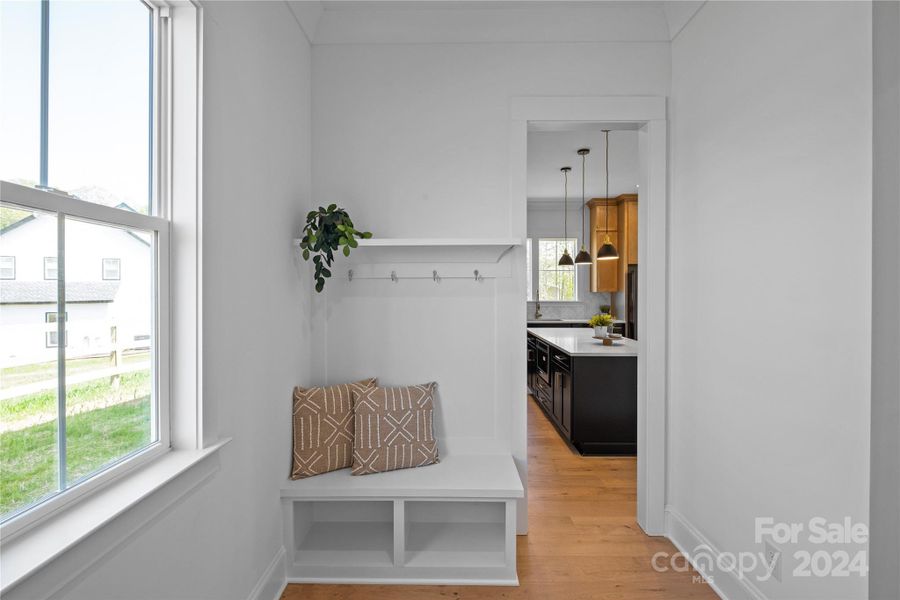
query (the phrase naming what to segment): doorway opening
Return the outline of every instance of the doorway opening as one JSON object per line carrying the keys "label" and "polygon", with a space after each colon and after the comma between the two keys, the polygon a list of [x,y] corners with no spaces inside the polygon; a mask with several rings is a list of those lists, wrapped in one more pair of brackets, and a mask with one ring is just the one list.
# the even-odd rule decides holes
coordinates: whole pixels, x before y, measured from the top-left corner
{"label": "doorway opening", "polygon": [[[571,286],[577,303],[579,288],[585,291],[581,313],[599,314],[601,295],[607,294],[611,315],[627,317],[614,319],[613,333],[627,329],[629,279],[632,285],[632,334],[638,339],[627,348],[636,359],[635,443],[631,445],[634,485],[630,507],[642,532],[654,536],[666,534],[665,504],[666,316],[666,282],[667,214],[665,98],[657,97],[545,97],[513,99],[511,114],[511,179],[512,227],[515,234],[529,240],[529,167],[534,158],[528,135],[594,130],[595,137],[586,145],[592,152],[586,156],[585,200],[599,196],[606,206],[587,207],[605,218],[600,232],[603,242],[613,228],[606,224],[606,215],[618,214],[619,207],[606,199],[604,129],[610,129],[610,197],[614,197],[614,181],[618,174],[628,177],[629,168],[616,165],[617,149],[627,148],[615,136],[636,136],[637,172],[631,167],[637,217],[637,266],[622,273],[624,293],[618,297],[609,292],[596,291],[597,266],[576,267],[587,272],[575,275]],[[521,278],[519,303],[527,311],[522,321],[534,320],[534,304],[541,293],[566,298],[568,283],[560,273],[545,273],[540,281],[540,238],[530,237],[531,241],[519,255],[519,266],[527,276]],[[557,228],[572,228],[557,235],[561,239],[577,238],[596,244],[597,222],[592,225],[587,211],[583,228],[577,207],[581,199],[581,157],[575,148],[567,148],[571,160],[547,168],[556,175],[556,199],[565,196],[559,169],[571,165],[568,195],[575,200],[574,222],[560,223]],[[536,406],[539,415],[546,413],[528,397],[527,388],[511,397],[513,426],[512,448],[524,480],[530,476],[529,459],[537,459],[530,445],[527,414]],[[577,395],[578,381],[586,381],[573,372],[567,381],[563,363],[556,384]],[[547,300],[542,300],[542,317],[569,318],[563,313],[577,310],[576,304],[567,304],[543,313]],[[519,505],[518,533],[528,532],[528,499]],[[527,385],[529,344],[523,344],[520,367],[516,368]],[[578,443],[578,410],[572,407],[567,419]],[[594,194],[589,191],[587,177],[602,183],[602,194]],[[605,440],[620,444],[618,448],[605,448],[620,456],[624,454],[621,440]],[[567,368],[578,371],[580,361],[572,354]],[[625,395],[632,393],[620,382],[614,393]],[[565,401],[558,410],[566,423]],[[526,304],[530,288],[533,295],[531,305]],[[579,447],[570,439],[565,448]],[[596,259],[597,247],[587,247]],[[592,275],[596,279],[592,290],[588,288]],[[530,253],[532,269],[525,268]],[[551,394],[554,381],[546,382]],[[550,244],[544,244],[545,251],[550,253]],[[630,190],[618,190],[616,197]],[[599,377],[612,381],[612,375]],[[622,246],[617,238],[612,245]]]}

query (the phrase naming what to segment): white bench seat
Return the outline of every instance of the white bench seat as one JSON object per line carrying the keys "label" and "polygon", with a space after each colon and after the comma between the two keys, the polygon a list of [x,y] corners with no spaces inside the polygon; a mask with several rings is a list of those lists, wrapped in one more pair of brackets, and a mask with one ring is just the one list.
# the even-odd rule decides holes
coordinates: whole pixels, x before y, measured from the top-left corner
{"label": "white bench seat", "polygon": [[442,457],[440,463],[424,467],[353,477],[348,469],[286,483],[281,490],[285,535],[287,581],[330,583],[404,583],[517,585],[515,558],[516,500],[524,497],[524,489],[511,455],[457,455]]}
{"label": "white bench seat", "polygon": [[456,455],[443,458],[437,464],[411,469],[404,469],[363,476],[352,476],[349,468],[305,479],[287,482],[281,491],[282,498],[412,498],[520,498],[524,496],[524,490],[513,460],[510,455]]}

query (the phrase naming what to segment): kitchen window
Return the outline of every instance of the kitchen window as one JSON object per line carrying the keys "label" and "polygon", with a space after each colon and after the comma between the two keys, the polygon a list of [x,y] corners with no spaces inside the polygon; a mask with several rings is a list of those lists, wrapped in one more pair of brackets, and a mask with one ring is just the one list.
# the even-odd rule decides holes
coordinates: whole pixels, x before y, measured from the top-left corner
{"label": "kitchen window", "polygon": [[[169,448],[168,395],[169,236],[168,199],[157,184],[167,167],[158,145],[170,135],[168,112],[164,108],[168,44],[160,43],[172,11],[135,0],[110,3],[55,2],[3,3],[0,7],[0,52],[6,67],[0,73],[0,124],[5,134],[0,146],[0,206],[5,222],[0,243],[24,265],[43,265],[43,271],[23,269],[4,292],[20,301],[0,306],[5,394],[17,409],[2,431],[3,468],[0,472],[0,521],[13,532],[144,460],[162,455]],[[35,336],[21,335],[35,304],[54,305],[41,322],[30,326],[43,333],[44,344],[34,344]],[[128,255],[130,268],[123,275],[120,259],[105,256]]]}
{"label": "kitchen window", "polygon": [[121,280],[121,261],[117,258],[104,258],[102,261],[102,278],[105,280]]}
{"label": "kitchen window", "polygon": [[0,280],[16,280],[16,258],[13,256],[0,256]]}
{"label": "kitchen window", "polygon": [[577,274],[574,266],[558,266],[559,259],[566,248],[573,257],[576,252],[577,238],[540,238],[538,242],[538,267],[537,300],[542,301],[577,301]]}

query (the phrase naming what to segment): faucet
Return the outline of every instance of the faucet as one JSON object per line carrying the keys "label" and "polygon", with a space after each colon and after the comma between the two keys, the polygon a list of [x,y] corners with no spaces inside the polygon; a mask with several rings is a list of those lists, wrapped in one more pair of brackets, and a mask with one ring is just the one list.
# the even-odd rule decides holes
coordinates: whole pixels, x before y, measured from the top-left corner
{"label": "faucet", "polygon": [[535,307],[534,318],[537,320],[541,319],[542,315],[541,311],[540,310],[540,302],[538,298],[535,303]]}

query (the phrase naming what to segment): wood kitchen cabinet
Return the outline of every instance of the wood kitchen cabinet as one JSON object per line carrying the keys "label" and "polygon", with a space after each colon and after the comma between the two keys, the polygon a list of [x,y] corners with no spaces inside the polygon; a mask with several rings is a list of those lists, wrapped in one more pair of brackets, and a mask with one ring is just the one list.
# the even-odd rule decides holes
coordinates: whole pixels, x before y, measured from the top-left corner
{"label": "wood kitchen cabinet", "polygon": [[595,260],[591,267],[591,292],[616,292],[625,290],[628,265],[637,264],[637,194],[623,194],[611,199],[595,198],[588,202],[591,219],[591,255],[595,257],[607,234],[619,253],[619,259],[601,261]]}
{"label": "wood kitchen cabinet", "polygon": [[625,208],[625,219],[626,243],[625,247],[626,253],[626,264],[638,264],[638,210],[637,195],[628,195],[633,197],[633,199],[628,199],[622,204]]}

